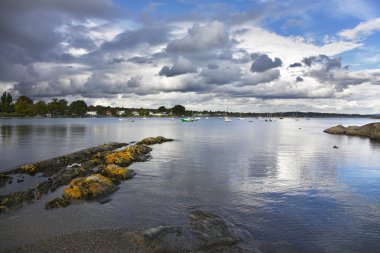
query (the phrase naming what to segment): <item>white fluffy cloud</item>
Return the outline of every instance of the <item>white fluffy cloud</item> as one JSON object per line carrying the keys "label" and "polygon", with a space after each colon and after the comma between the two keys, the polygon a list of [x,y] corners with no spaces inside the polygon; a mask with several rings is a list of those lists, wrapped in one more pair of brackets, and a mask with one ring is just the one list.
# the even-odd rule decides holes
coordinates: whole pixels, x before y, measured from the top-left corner
{"label": "white fluffy cloud", "polygon": [[376,18],[361,23],[359,24],[355,27],[351,29],[346,29],[340,32],[339,31],[339,35],[345,38],[353,40],[362,38],[363,37],[368,36],[377,31],[380,31],[380,18]]}

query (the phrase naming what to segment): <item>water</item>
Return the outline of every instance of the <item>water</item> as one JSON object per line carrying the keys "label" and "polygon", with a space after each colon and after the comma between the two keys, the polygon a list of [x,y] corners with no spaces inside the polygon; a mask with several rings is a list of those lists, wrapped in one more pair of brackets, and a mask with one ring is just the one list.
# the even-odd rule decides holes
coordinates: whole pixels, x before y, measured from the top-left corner
{"label": "water", "polygon": [[[72,205],[64,209],[44,211],[43,204],[61,194],[62,189],[8,215],[0,215],[0,249],[33,242],[65,233],[97,229],[114,228],[141,229],[159,225],[178,224],[185,222],[188,215],[193,209],[201,209],[213,212],[246,229],[252,234],[251,240],[296,252],[380,252],[380,143],[363,138],[331,135],[321,132],[326,128],[337,124],[360,125],[374,121],[370,119],[324,119],[298,120],[287,119],[268,122],[252,119],[227,123],[219,119],[202,120],[192,123],[182,123],[178,120],[160,119],[136,120],[132,122],[109,119],[0,119],[0,170],[4,170],[23,164],[49,158],[111,141],[126,142],[139,140],[145,137],[161,135],[177,141],[153,146],[152,159],[145,163],[136,163],[130,166],[139,174],[132,180],[123,182],[119,191],[111,195],[112,201],[102,205],[96,202]],[[340,149],[332,149],[335,144]]]}

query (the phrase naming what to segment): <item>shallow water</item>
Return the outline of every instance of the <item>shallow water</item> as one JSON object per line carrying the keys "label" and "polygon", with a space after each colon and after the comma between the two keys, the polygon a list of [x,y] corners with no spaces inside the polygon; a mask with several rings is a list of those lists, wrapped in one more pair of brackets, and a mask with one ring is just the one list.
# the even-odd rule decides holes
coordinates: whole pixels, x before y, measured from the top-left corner
{"label": "shallow water", "polygon": [[[62,189],[8,215],[0,215],[0,249],[36,241],[64,233],[105,228],[120,228],[141,229],[159,225],[183,223],[192,210],[201,209],[213,212],[246,229],[252,234],[252,239],[262,243],[270,243],[295,252],[380,252],[380,143],[363,138],[331,135],[321,132],[326,128],[337,124],[360,125],[374,121],[370,119],[321,119],[301,120],[286,119],[270,122],[254,119],[226,123],[219,119],[202,120],[192,123],[182,123],[178,120],[162,119],[136,120],[132,122],[112,118],[104,119],[89,119],[0,119],[0,171],[23,164],[49,158],[111,141],[124,142],[136,141],[145,137],[161,135],[177,141],[153,146],[152,159],[145,163],[136,163],[130,166],[139,174],[132,180],[123,182],[119,191],[110,196],[112,201],[102,204],[94,202],[70,206],[64,209],[44,211],[43,204],[61,193]],[[332,149],[335,144],[340,149]]]}

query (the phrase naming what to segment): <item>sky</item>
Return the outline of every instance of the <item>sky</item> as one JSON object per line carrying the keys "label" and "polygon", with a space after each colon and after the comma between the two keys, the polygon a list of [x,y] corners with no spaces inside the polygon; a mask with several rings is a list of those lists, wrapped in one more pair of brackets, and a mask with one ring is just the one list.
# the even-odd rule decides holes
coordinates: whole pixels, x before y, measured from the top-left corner
{"label": "sky", "polygon": [[171,107],[179,103],[192,110],[222,110],[252,112],[304,111],[371,114],[380,113],[380,2],[376,0],[281,0],[238,0],[222,1],[170,0],[166,1],[82,0],[0,0],[0,91],[10,92],[14,98],[24,95],[33,99],[48,101],[54,97],[71,101],[81,99],[92,105],[155,108],[162,106]]}

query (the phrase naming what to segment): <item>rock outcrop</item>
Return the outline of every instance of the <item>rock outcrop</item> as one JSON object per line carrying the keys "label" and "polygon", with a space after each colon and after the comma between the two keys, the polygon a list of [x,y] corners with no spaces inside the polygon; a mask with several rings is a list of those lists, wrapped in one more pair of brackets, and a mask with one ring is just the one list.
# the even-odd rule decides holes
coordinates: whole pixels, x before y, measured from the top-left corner
{"label": "rock outcrop", "polygon": [[372,123],[362,126],[351,126],[345,127],[341,125],[338,125],[324,130],[325,133],[334,134],[342,134],[356,136],[365,137],[376,140],[380,140],[380,123]]}
{"label": "rock outcrop", "polygon": [[[126,168],[134,162],[144,162],[150,159],[150,152],[153,149],[145,145],[167,142],[173,140],[162,137],[151,137],[134,144],[120,143],[114,143],[104,144],[97,147],[90,148],[70,154],[31,164],[21,166],[9,171],[0,174],[0,187],[4,186],[8,183],[12,183],[14,177],[26,175],[42,177],[46,179],[37,183],[34,187],[23,192],[15,192],[4,195],[0,195],[0,212],[7,212],[12,209],[19,207],[25,202],[29,202],[34,199],[40,199],[42,196],[54,191],[60,187],[69,185],[69,187],[65,188],[61,198],[54,199],[46,203],[45,208],[49,209],[69,206],[73,201],[80,200],[93,200],[112,193],[119,189],[120,180],[125,180],[132,179],[136,174],[135,170]],[[18,183],[23,181],[18,179]]]}

